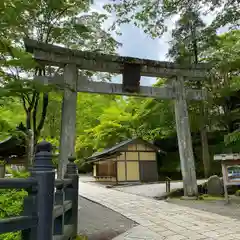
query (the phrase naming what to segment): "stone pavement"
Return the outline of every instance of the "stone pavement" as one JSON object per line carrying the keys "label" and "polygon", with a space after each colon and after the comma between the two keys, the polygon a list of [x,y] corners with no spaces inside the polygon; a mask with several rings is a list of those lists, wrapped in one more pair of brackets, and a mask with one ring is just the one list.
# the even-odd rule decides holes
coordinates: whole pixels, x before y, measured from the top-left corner
{"label": "stone pavement", "polygon": [[222,240],[240,240],[240,235],[239,220],[199,210],[177,205],[140,196],[105,188],[91,183],[87,183],[79,182],[79,194],[89,199],[105,206],[125,216],[138,223],[139,225],[113,239],[116,240],[180,240],[184,240],[188,239],[195,240],[211,240],[215,239]]}
{"label": "stone pavement", "polygon": [[[151,197],[151,198],[155,197],[159,197],[166,194],[166,186],[165,182],[163,183],[159,183],[143,184],[132,186],[125,186],[115,187],[114,189],[124,192],[147,197]],[[182,188],[183,184],[182,181],[172,181],[171,184],[171,189]],[[200,184],[201,184],[207,181],[203,179],[204,180],[198,180],[197,183]]]}

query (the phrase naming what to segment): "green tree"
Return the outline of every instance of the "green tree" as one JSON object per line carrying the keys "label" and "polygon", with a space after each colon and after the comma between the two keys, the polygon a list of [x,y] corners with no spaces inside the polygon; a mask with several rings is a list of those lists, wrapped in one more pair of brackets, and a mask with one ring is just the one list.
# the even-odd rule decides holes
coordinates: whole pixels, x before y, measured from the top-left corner
{"label": "green tree", "polygon": [[[181,64],[198,64],[201,60],[201,53],[206,45],[204,41],[205,40],[203,31],[205,27],[205,25],[200,16],[199,12],[195,9],[187,8],[185,12],[180,15],[180,19],[176,22],[176,28],[172,32],[172,41],[170,42],[171,46],[168,53],[171,58],[175,61]],[[207,112],[206,105],[205,102],[195,103],[190,107],[191,111],[191,114],[198,115],[189,119],[194,119],[191,125],[196,129],[200,130],[202,150],[202,160],[204,168],[205,177],[209,177],[211,168],[207,132]],[[191,80],[187,83],[192,87],[202,88],[205,84],[199,81],[195,83]]]}
{"label": "green tree", "polygon": [[[20,1],[6,2],[2,11],[5,14],[2,18],[3,21],[1,26],[4,34],[8,40],[14,47],[18,46],[22,50],[24,49],[23,42],[23,37],[31,38],[42,42],[56,44],[61,44],[69,48],[113,53],[118,43],[112,38],[110,34],[102,29],[102,24],[106,19],[106,15],[94,12],[88,13],[90,6],[90,1],[60,1],[55,0],[49,1],[36,1]],[[25,90],[26,86],[22,84],[24,79],[30,79],[35,75],[48,75],[63,71],[62,69],[50,68],[43,68],[39,66],[32,68],[32,71],[25,71],[24,78],[19,70],[19,65],[15,63],[13,73],[10,77],[14,84],[19,80],[18,82],[24,90],[20,95],[21,100],[26,113],[26,122],[27,128],[32,128],[34,132],[35,138],[37,140],[43,127],[47,113],[47,109],[49,102],[49,93],[50,89],[44,89],[36,87],[36,83],[32,84],[32,81],[28,81],[28,86],[30,85],[32,90],[30,92]],[[41,114],[38,113],[41,104]],[[17,18],[12,20],[13,15]],[[10,54],[11,59],[15,57]]]}
{"label": "green tree", "polygon": [[[235,143],[239,143],[239,129],[240,115],[238,106],[235,107],[233,106],[239,103],[234,101],[237,101],[240,88],[240,80],[239,76],[240,66],[239,50],[240,30],[233,30],[218,37],[216,44],[210,48],[205,52],[205,56],[214,63],[215,78],[212,79],[212,91],[214,98],[213,104],[210,113],[213,113],[210,118],[215,122],[212,125],[214,128],[226,130],[229,134],[225,139],[227,144]],[[235,100],[231,99],[235,96]]]}

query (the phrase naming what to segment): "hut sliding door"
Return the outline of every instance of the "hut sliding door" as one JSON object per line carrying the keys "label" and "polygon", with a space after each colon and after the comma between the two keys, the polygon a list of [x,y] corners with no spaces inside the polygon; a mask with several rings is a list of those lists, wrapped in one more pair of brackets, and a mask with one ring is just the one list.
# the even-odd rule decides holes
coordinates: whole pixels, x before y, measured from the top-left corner
{"label": "hut sliding door", "polygon": [[139,162],[137,161],[119,161],[117,167],[118,165],[118,181],[139,181]]}
{"label": "hut sliding door", "polygon": [[127,181],[139,181],[139,162],[137,161],[126,161],[127,177]]}
{"label": "hut sliding door", "polygon": [[139,162],[140,166],[140,178],[142,182],[153,182],[158,180],[157,167],[157,162],[155,161],[141,161]]}
{"label": "hut sliding door", "polygon": [[118,181],[126,181],[126,166],[125,161],[119,161],[117,164],[117,171]]}

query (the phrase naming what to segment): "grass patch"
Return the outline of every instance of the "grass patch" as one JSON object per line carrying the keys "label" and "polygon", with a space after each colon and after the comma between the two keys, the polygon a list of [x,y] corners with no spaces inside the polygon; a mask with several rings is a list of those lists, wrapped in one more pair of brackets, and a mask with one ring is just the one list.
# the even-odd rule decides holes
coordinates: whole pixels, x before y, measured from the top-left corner
{"label": "grass patch", "polygon": [[199,196],[199,200],[213,201],[220,200],[224,200],[224,197],[222,196],[214,196],[206,194],[201,195]]}
{"label": "grass patch", "polygon": [[[200,194],[197,200],[192,200],[195,201],[211,201],[224,200],[224,197],[222,196],[214,196],[206,194],[202,194],[201,196]],[[172,199],[179,199],[183,196],[171,196],[173,197],[169,197]]]}
{"label": "grass patch", "polygon": [[76,240],[88,240],[88,237],[84,236],[82,236],[78,235],[75,239]]}

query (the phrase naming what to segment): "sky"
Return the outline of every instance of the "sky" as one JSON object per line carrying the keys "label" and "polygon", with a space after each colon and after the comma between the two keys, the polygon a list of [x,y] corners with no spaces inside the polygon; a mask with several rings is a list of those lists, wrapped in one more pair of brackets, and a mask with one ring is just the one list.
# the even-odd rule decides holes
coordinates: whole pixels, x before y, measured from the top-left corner
{"label": "sky", "polygon": [[[117,49],[118,54],[122,56],[126,56],[142,58],[154,60],[164,61],[168,60],[166,56],[169,48],[169,44],[168,43],[171,39],[171,30],[174,26],[177,16],[174,19],[168,20],[167,24],[170,31],[164,34],[161,38],[157,39],[153,39],[146,34],[139,28],[135,27],[132,23],[120,26],[120,30],[122,34],[121,36],[114,35],[112,36],[123,45]],[[92,7],[92,11],[97,11],[102,13],[106,13],[102,7],[109,1],[107,0],[95,0],[95,1]],[[156,82],[156,78],[145,77],[141,77],[141,85],[150,86]],[[104,24],[104,28],[108,28],[114,21],[114,16],[109,16],[109,18]],[[213,15],[208,15],[203,18],[206,24],[210,24],[214,17]],[[113,78],[113,82],[121,83],[121,76]],[[224,32],[224,29],[221,29],[219,33]]]}

